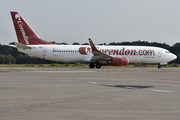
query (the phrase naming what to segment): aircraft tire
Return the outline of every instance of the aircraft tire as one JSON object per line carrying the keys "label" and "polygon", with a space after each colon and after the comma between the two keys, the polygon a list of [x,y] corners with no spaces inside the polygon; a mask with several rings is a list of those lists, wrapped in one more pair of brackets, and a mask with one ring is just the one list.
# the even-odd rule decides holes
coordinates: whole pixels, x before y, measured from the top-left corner
{"label": "aircraft tire", "polygon": [[158,65],[158,67],[160,70],[162,66],[160,65]]}
{"label": "aircraft tire", "polygon": [[94,64],[89,64],[89,68],[93,69],[94,68]]}
{"label": "aircraft tire", "polygon": [[97,69],[101,68],[101,64],[99,63],[97,63],[96,66],[96,68],[99,68]]}

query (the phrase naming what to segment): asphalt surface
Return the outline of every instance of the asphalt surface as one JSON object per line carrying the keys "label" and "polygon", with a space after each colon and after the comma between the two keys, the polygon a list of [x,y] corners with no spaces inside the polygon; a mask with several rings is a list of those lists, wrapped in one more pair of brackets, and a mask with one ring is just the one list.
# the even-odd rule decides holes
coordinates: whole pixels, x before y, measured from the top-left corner
{"label": "asphalt surface", "polygon": [[106,67],[101,69],[77,68],[0,68],[0,120],[180,120],[180,69],[169,68],[156,69],[158,68],[119,68],[121,67],[110,68]]}

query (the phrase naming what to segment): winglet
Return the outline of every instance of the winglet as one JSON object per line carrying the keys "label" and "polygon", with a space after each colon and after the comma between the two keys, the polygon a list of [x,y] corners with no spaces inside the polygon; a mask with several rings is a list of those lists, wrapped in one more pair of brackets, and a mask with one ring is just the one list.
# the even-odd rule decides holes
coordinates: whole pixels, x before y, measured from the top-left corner
{"label": "winglet", "polygon": [[91,47],[92,51],[98,51],[96,47],[90,38],[88,39]]}

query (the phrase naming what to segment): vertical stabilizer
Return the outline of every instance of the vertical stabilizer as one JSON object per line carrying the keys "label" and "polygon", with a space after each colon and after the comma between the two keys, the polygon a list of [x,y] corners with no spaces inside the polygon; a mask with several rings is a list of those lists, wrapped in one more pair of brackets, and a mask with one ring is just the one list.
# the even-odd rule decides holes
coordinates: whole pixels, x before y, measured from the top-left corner
{"label": "vertical stabilizer", "polygon": [[43,44],[53,44],[55,43],[48,42],[41,39],[40,39],[28,25],[24,20],[19,14],[18,12],[11,12],[11,14],[12,18],[16,33],[17,37],[19,43],[26,45],[30,45]]}

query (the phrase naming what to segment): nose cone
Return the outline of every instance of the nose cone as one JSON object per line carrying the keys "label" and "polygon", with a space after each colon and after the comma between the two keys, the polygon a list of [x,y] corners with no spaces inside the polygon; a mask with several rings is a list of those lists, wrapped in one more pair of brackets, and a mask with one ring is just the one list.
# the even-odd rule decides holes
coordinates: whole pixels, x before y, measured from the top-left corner
{"label": "nose cone", "polygon": [[173,60],[174,60],[178,57],[174,54],[171,54],[172,61]]}

